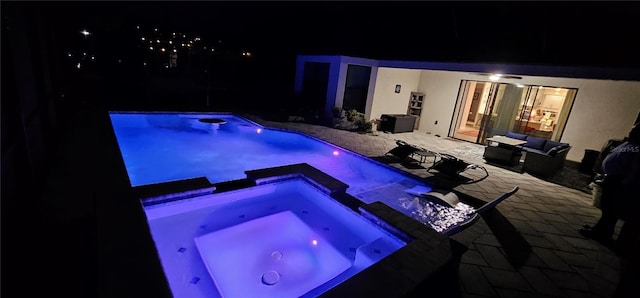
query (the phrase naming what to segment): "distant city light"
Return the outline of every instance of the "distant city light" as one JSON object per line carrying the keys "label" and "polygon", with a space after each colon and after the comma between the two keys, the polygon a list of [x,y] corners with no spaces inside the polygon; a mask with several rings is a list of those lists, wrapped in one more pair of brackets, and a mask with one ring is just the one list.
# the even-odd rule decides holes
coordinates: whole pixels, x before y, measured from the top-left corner
{"label": "distant city light", "polygon": [[147,62],[143,62],[143,66],[147,66]]}
{"label": "distant city light", "polygon": [[156,28],[154,28],[154,31],[157,32],[159,30]]}
{"label": "distant city light", "polygon": [[91,34],[90,32],[85,29],[83,29],[80,33],[84,35],[86,37]]}
{"label": "distant city light", "polygon": [[191,44],[187,44],[187,47],[191,47]]}
{"label": "distant city light", "polygon": [[138,26],[136,26],[137,29],[141,29],[140,28],[139,24]]}
{"label": "distant city light", "polygon": [[68,57],[72,57],[72,53],[70,52],[68,52]]}
{"label": "distant city light", "polygon": [[183,38],[186,38],[186,35],[183,35]]}
{"label": "distant city light", "polygon": [[81,67],[81,63],[77,63],[76,67],[78,68],[76,69],[80,69]]}
{"label": "distant city light", "polygon": [[118,59],[118,63],[122,63],[122,60],[120,59]]}
{"label": "distant city light", "polygon": [[155,49],[151,46],[148,48],[151,50]]}
{"label": "distant city light", "polygon": [[173,49],[173,52],[176,53],[178,51],[175,49]]}
{"label": "distant city light", "polygon": [[172,44],[172,41],[170,39],[169,44]]}
{"label": "distant city light", "polygon": [[144,41],[145,41],[145,37],[141,37],[141,40]]}
{"label": "distant city light", "polygon": [[180,45],[183,47],[186,45],[183,43]]}
{"label": "distant city light", "polygon": [[83,56],[87,56],[87,53],[85,52],[83,52]]}
{"label": "distant city light", "polygon": [[95,60],[95,56],[91,56],[91,60]]}
{"label": "distant city light", "polygon": [[214,52],[216,50],[212,48],[211,51],[212,52]]}
{"label": "distant city light", "polygon": [[165,65],[165,68],[168,69],[170,67],[167,65]]}
{"label": "distant city light", "polygon": [[161,48],[161,51],[164,52],[166,51],[165,48]]}
{"label": "distant city light", "polygon": [[161,43],[160,42],[159,38],[158,40],[156,40],[157,43]]}
{"label": "distant city light", "polygon": [[171,34],[174,36],[177,34],[175,32]]}

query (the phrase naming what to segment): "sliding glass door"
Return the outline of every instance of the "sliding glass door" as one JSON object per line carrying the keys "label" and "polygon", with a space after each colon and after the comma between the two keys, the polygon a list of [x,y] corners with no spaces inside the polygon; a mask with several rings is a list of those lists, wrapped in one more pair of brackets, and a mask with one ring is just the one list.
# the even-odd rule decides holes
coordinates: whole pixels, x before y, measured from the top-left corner
{"label": "sliding glass door", "polygon": [[561,136],[577,91],[573,89],[541,86],[527,86],[516,84],[464,80],[462,81],[449,136],[459,139],[483,144],[487,138],[496,135],[505,135],[508,131],[512,131],[547,139],[559,140]]}

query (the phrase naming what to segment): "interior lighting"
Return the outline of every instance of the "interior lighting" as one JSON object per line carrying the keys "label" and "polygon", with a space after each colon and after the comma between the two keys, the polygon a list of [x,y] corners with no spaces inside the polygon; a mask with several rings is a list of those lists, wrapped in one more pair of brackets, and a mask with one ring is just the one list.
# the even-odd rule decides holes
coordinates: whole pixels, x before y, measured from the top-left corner
{"label": "interior lighting", "polygon": [[502,74],[491,74],[493,75],[489,76],[489,78],[491,81],[495,81],[499,80],[502,76]]}
{"label": "interior lighting", "polygon": [[517,84],[516,86],[519,88],[523,88],[525,86],[522,84]]}

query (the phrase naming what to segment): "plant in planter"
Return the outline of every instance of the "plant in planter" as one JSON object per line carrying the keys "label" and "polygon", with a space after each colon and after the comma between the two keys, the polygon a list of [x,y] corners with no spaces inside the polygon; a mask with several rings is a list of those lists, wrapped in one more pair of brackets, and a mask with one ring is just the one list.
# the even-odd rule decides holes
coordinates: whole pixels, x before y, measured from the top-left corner
{"label": "plant in planter", "polygon": [[371,132],[372,126],[372,122],[370,121],[365,121],[364,117],[363,116],[359,116],[355,121],[354,123],[356,128],[356,131],[360,133],[364,133]]}
{"label": "plant in planter", "polygon": [[360,114],[356,109],[351,109],[346,111],[347,120],[349,121],[353,121],[357,120],[357,119]]}

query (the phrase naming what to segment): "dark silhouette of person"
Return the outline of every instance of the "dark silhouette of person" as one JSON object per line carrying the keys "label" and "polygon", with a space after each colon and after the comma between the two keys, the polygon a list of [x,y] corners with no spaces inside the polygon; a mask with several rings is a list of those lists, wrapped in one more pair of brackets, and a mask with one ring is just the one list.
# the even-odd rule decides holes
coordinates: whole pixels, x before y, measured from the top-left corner
{"label": "dark silhouette of person", "polygon": [[619,207],[629,201],[638,201],[640,199],[633,197],[638,193],[632,191],[634,186],[640,186],[640,123],[636,123],[631,130],[628,136],[623,143],[613,149],[604,159],[602,163],[602,172],[606,175],[602,185],[601,208],[602,214],[597,223],[592,227],[585,225],[578,230],[584,236],[596,240],[605,244],[613,244],[612,238],[617,221],[620,217],[619,211],[625,212]]}
{"label": "dark silhouette of person", "polygon": [[[619,255],[621,264],[619,281],[613,297],[617,298],[628,297],[640,297],[640,288],[636,285],[640,278],[640,221],[638,212],[640,208],[640,197],[637,190],[640,186],[640,123],[636,123],[631,130],[627,139],[621,144],[613,149],[605,158],[602,165],[602,169],[605,175],[602,187],[601,207],[602,213],[600,219],[593,227],[584,226],[578,230],[582,235],[600,242],[612,248]],[[624,222],[617,239],[614,243],[612,238],[618,218]]]}

